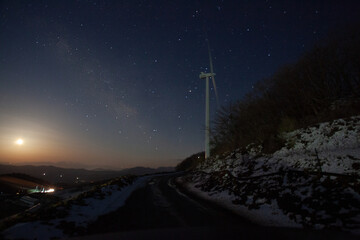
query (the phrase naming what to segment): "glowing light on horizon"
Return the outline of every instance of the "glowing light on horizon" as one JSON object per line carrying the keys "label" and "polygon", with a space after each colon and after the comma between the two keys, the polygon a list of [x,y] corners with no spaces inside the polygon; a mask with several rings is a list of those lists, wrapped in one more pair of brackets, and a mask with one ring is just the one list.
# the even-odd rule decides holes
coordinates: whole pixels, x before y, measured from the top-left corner
{"label": "glowing light on horizon", "polygon": [[48,193],[55,192],[55,189],[53,188],[49,188],[51,189],[45,190],[45,193]]}
{"label": "glowing light on horizon", "polygon": [[16,140],[15,143],[15,144],[19,145],[23,145],[24,141],[24,140],[20,138]]}

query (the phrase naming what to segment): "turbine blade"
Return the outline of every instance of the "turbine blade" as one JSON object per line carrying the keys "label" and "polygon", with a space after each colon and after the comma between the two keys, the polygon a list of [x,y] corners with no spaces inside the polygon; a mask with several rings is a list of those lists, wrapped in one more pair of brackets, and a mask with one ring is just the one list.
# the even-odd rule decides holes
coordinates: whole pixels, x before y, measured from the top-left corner
{"label": "turbine blade", "polygon": [[219,99],[217,90],[215,81],[215,77],[213,75],[212,77],[212,81],[214,88],[215,94],[216,96],[217,108],[220,108]]}
{"label": "turbine blade", "polygon": [[217,107],[218,109],[220,106],[219,101],[218,94],[216,86],[214,74],[213,69],[213,65],[212,61],[211,52],[209,41],[210,40],[207,40],[208,46],[209,61],[210,63],[210,69],[212,77],[210,78],[212,78],[212,82],[213,84],[216,97]]}
{"label": "turbine blade", "polygon": [[207,41],[208,45],[208,52],[209,56],[210,68],[211,74],[213,74],[213,66],[211,52],[210,47],[209,40]]}

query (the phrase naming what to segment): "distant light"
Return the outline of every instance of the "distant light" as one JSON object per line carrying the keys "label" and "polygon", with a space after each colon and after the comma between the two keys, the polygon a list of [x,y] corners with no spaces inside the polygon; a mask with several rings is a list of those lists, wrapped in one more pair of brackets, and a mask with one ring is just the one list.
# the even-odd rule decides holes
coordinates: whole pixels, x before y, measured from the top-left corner
{"label": "distant light", "polygon": [[46,174],[47,173],[43,173],[44,177]]}
{"label": "distant light", "polygon": [[44,191],[47,193],[54,192],[56,190],[54,188],[50,188],[50,189]]}
{"label": "distant light", "polygon": [[20,145],[22,145],[24,143],[23,139],[20,138],[16,140],[15,143],[15,144]]}

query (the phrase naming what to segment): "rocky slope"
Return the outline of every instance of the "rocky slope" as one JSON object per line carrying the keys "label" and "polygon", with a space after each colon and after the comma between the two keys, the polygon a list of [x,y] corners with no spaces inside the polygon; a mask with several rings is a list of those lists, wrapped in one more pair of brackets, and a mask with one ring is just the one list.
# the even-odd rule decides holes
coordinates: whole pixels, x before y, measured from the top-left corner
{"label": "rocky slope", "polygon": [[219,203],[256,222],[266,225],[289,226],[338,229],[350,231],[354,233],[360,233],[360,115],[347,119],[340,119],[284,134],[285,146],[274,154],[268,155],[261,153],[261,147],[251,145],[243,150],[238,149],[233,152],[205,160],[192,172],[178,179],[178,182],[186,186],[190,191],[203,197]]}

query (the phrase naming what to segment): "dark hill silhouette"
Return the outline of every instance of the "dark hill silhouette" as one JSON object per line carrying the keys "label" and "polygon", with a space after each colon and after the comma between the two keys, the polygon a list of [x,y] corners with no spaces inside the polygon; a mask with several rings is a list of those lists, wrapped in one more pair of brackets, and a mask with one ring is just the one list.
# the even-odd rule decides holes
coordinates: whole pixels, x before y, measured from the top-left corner
{"label": "dark hill silhouette", "polygon": [[48,186],[51,184],[50,183],[42,179],[37,178],[21,173],[13,173],[9,174],[4,174],[0,175],[0,192],[5,193],[15,193],[22,190],[26,191],[26,189],[32,189],[36,187],[37,186]]}
{"label": "dark hill silhouette", "polygon": [[79,169],[63,168],[51,166],[35,166],[29,165],[19,166],[0,164],[0,174],[22,173],[30,175],[36,178],[39,178],[47,181],[52,184],[59,183],[65,183],[69,184],[76,183],[98,181],[108,179],[125,175],[136,175],[151,174],[159,172],[167,172],[174,171],[174,167],[164,167],[153,169],[155,168],[138,167],[120,170],[119,171],[107,170],[100,169],[94,170]]}

